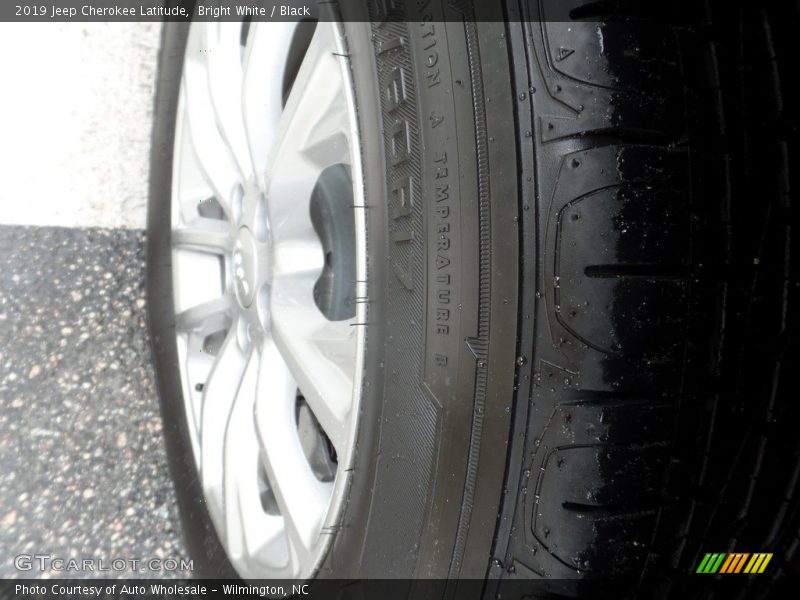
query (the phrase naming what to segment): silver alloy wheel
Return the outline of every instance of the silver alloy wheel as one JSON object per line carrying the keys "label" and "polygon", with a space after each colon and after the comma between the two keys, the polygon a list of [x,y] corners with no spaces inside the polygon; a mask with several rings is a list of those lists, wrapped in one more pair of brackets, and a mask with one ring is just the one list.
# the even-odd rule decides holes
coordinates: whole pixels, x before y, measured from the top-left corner
{"label": "silver alloy wheel", "polygon": [[316,185],[327,168],[346,164],[351,177],[356,259],[354,299],[366,298],[366,233],[359,142],[349,62],[340,23],[318,22],[284,106],[283,87],[296,44],[297,23],[193,23],[189,32],[176,125],[171,209],[175,316],[179,362],[192,447],[210,516],[234,568],[245,578],[308,578],[319,568],[339,519],[353,456],[360,397],[366,303],[355,300],[354,317],[339,322],[326,319],[314,299],[314,287],[326,265],[323,247],[311,220],[310,203]]}

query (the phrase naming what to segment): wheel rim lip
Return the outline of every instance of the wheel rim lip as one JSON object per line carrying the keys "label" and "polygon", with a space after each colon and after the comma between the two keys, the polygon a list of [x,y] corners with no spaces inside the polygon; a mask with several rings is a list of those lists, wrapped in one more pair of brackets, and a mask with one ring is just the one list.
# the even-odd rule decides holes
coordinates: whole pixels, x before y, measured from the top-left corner
{"label": "wheel rim lip", "polygon": [[[345,454],[338,453],[338,463],[330,499],[317,541],[312,552],[313,559],[303,566],[301,572],[294,575],[304,579],[315,575],[326,555],[333,538],[330,534],[339,522],[351,476],[351,469],[354,459],[364,366],[366,327],[355,327],[356,360],[353,369],[353,387]],[[318,26],[331,26],[334,31],[334,50],[341,73],[347,110],[353,191],[356,238],[356,298],[365,298],[367,294],[366,227],[365,211],[356,207],[365,207],[361,148],[353,85],[343,32],[341,23],[320,21]],[[176,332],[180,374],[183,390],[183,400],[196,468],[201,469],[197,412],[193,398],[187,360],[189,340],[181,332]],[[181,212],[179,186],[184,174],[182,170],[185,136],[185,88],[182,75],[174,149],[171,210],[173,227]],[[225,534],[215,522],[218,534],[235,569],[245,578],[272,578],[287,575],[284,569],[255,568],[248,562],[251,557],[233,556],[225,541]],[[355,320],[357,324],[366,324],[368,307],[367,302],[357,301]],[[246,310],[258,304],[255,289],[240,299],[241,308]],[[232,256],[226,253],[224,260],[227,264],[223,269],[230,269]],[[239,234],[231,232],[232,239]],[[187,54],[191,50],[187,44]],[[174,301],[178,306],[178,297]]]}

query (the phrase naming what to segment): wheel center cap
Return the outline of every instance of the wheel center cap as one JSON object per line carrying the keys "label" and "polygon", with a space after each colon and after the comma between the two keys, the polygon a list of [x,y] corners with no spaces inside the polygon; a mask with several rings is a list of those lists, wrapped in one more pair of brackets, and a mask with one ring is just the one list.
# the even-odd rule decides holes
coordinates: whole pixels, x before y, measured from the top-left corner
{"label": "wheel center cap", "polygon": [[257,261],[257,250],[256,239],[248,227],[244,226],[239,229],[233,252],[233,269],[234,285],[238,301],[244,309],[249,307],[253,301],[256,285]]}

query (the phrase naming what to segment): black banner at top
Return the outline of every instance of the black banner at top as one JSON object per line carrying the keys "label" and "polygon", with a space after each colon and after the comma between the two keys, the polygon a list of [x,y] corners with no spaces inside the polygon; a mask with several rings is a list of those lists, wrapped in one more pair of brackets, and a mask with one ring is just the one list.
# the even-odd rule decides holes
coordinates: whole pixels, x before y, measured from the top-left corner
{"label": "black banner at top", "polygon": [[[434,21],[529,21],[562,22],[594,20],[599,21],[675,17],[682,2],[638,2],[627,0],[475,0],[0,0],[0,22],[143,22],[190,21],[221,22],[262,21],[291,22],[301,20],[322,20],[341,19],[343,13],[355,21],[354,15],[370,15],[362,20],[401,21],[427,19]],[[689,7],[693,0],[684,0]]]}

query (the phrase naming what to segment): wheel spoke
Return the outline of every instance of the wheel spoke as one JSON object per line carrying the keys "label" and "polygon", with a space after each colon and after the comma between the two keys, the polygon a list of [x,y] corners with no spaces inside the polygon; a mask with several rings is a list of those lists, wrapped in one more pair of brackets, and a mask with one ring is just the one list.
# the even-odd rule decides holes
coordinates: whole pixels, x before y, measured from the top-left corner
{"label": "wheel spoke", "polygon": [[230,295],[226,294],[219,298],[194,306],[183,311],[176,315],[175,327],[178,332],[185,332],[203,330],[210,332],[217,330],[223,326],[225,318],[229,315],[233,307],[233,300]]}
{"label": "wheel spoke", "polygon": [[315,277],[303,274],[276,278],[272,290],[272,336],[297,385],[318,421],[338,453],[343,452],[346,444],[353,391],[353,367],[355,355],[355,330],[349,321],[337,322],[328,321],[320,312],[313,299],[313,288]]}
{"label": "wheel spoke", "polygon": [[259,191],[252,191],[252,188],[248,187],[249,193],[245,193],[241,203],[241,222],[247,224],[257,236],[261,240],[265,242],[268,238],[269,225],[267,216],[266,199]]}
{"label": "wheel spoke", "polygon": [[273,23],[253,22],[250,26],[244,56],[242,95],[244,120],[253,170],[262,188],[264,184],[264,171],[266,167],[269,150],[273,142],[283,106],[282,94],[284,73],[293,37],[298,23]]}
{"label": "wheel spoke", "polygon": [[277,348],[270,340],[266,339],[263,344],[256,397],[255,419],[266,471],[286,527],[286,532],[296,560],[302,563],[320,532],[330,498],[331,484],[319,481],[314,475],[303,451],[295,421],[296,385]]}
{"label": "wheel spoke", "polygon": [[220,220],[205,218],[197,218],[187,225],[173,230],[172,235],[172,243],[173,247],[215,254],[223,254],[230,251],[232,246],[229,223]]}
{"label": "wheel spoke", "polygon": [[276,239],[299,238],[311,238],[315,236],[308,214],[311,195],[320,174],[326,167],[341,163],[350,163],[348,115],[343,92],[340,58],[334,53],[333,30],[329,23],[319,23],[301,66],[281,117],[268,160],[266,185],[272,231]]}
{"label": "wheel spoke", "polygon": [[199,206],[205,201],[212,199],[216,200],[213,186],[211,186],[209,178],[199,163],[193,147],[188,116],[186,110],[185,87],[184,82],[179,100],[179,117],[176,124],[176,144],[174,160],[176,167],[180,169],[180,176],[173,179],[173,192],[172,223],[173,227],[190,222],[197,218],[199,214]]}
{"label": "wheel spoke", "polygon": [[219,531],[224,531],[225,525],[223,495],[223,474],[225,433],[234,401],[241,384],[249,357],[240,348],[236,334],[236,326],[231,327],[215,361],[205,385],[202,404],[202,425],[200,443],[201,456],[200,467],[203,489],[208,502],[209,511]]}
{"label": "wheel spoke", "polygon": [[256,435],[253,417],[260,360],[259,352],[253,351],[250,357],[226,427],[224,462],[224,495],[228,553],[234,557],[248,556],[264,563],[272,556],[289,556],[281,516],[266,514],[261,504],[256,474],[258,473],[260,449]]}
{"label": "wheel spoke", "polygon": [[312,239],[301,239],[284,241],[278,240],[273,246],[273,264],[277,277],[305,273],[316,281],[324,266],[324,256],[322,246],[318,238]]}
{"label": "wheel spoke", "polygon": [[242,108],[242,82],[243,78],[240,46],[241,24],[225,22],[204,22],[206,40],[209,90],[219,129],[234,157],[240,173],[244,180],[248,179],[253,171],[245,132]]}
{"label": "wheel spoke", "polygon": [[234,154],[220,132],[218,116],[209,88],[209,65],[203,50],[209,50],[205,47],[205,37],[202,29],[192,28],[188,46],[195,49],[195,53],[187,56],[184,69],[183,94],[192,149],[198,164],[226,214],[232,221],[232,196],[240,178],[240,173]]}

